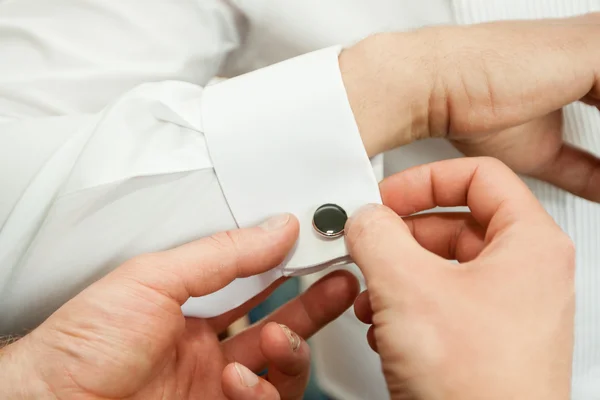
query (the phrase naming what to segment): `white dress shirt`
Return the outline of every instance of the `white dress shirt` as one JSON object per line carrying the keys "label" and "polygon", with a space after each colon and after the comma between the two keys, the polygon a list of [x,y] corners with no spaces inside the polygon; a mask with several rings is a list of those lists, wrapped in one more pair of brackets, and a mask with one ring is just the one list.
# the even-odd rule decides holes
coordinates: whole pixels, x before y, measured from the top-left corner
{"label": "white dress shirt", "polygon": [[349,214],[365,203],[380,202],[376,176],[365,151],[344,89],[338,62],[339,47],[328,47],[221,83],[202,88],[220,70],[229,51],[242,43],[240,12],[226,1],[153,1],[142,7],[138,0],[125,0],[120,2],[65,0],[37,4],[24,0],[0,3],[0,82],[1,141],[0,152],[0,227],[0,331],[11,332],[33,327],[73,295],[126,260],[138,254],[165,249],[224,230],[255,225],[275,213],[292,212],[300,221],[300,239],[282,266],[261,275],[237,280],[226,288],[211,295],[189,300],[182,308],[187,316],[213,317],[242,304],[283,275],[299,275],[348,261],[344,239],[321,238],[312,228],[312,214],[321,204],[336,203]]}
{"label": "white dress shirt", "polygon": [[[0,331],[14,331],[34,326],[78,291],[135,254],[163,249],[218,231],[253,224],[275,212],[292,211],[299,217],[303,235],[292,257],[276,274],[305,272],[344,255],[343,241],[324,242],[309,229],[313,209],[324,202],[338,202],[350,212],[364,202],[379,201],[372,170],[361,146],[337,67],[337,44],[348,44],[377,31],[410,29],[428,24],[469,23],[494,19],[563,16],[600,9],[600,0],[314,0],[119,0],[58,0],[41,2],[33,0],[0,1],[0,282]],[[527,180],[542,202],[575,242],[578,249],[576,337],[573,386],[573,399],[600,399],[600,277],[599,268],[600,207],[538,181]],[[387,396],[377,357],[364,342],[365,328],[350,311],[314,339],[317,372],[324,389],[339,399],[381,399]],[[461,155],[443,140],[419,142],[385,155],[386,174],[422,163]],[[600,154],[600,117],[589,109],[578,105],[567,108],[565,134],[568,141]],[[207,315],[231,308],[278,276],[269,275],[233,283],[242,287],[185,305],[188,315]],[[236,76],[322,47],[327,49],[202,90],[214,75]],[[315,152],[315,139],[322,146]]]}
{"label": "white dress shirt", "polygon": [[[249,31],[245,45],[233,52],[234,66],[242,65],[234,73],[244,72],[244,68],[258,68],[298,54],[337,43],[351,43],[374,32],[389,30],[408,30],[419,26],[455,23],[464,24],[503,19],[534,19],[548,17],[562,17],[600,10],[600,0],[331,0],[327,1],[315,0],[289,1],[263,0],[246,2],[242,6],[250,18]],[[577,265],[576,276],[577,302],[573,372],[572,399],[579,400],[600,399],[600,205],[585,200],[540,181],[523,178],[548,211],[575,242],[577,250]],[[320,383],[332,397],[343,400],[384,399],[388,397],[378,359],[365,342],[367,327],[355,318],[353,311],[349,310],[312,339],[313,354]],[[415,143],[387,153],[384,158],[386,176],[415,165],[462,156],[445,140],[434,139]],[[595,109],[579,104],[566,107],[564,132],[565,140],[600,156],[600,117]],[[306,286],[316,280],[321,274],[302,277]]]}

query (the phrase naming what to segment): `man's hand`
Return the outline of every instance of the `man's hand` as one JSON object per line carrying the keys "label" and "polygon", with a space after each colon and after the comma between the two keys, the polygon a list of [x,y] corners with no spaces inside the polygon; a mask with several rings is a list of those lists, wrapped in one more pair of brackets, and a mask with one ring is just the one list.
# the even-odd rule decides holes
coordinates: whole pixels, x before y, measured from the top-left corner
{"label": "man's hand", "polygon": [[[394,399],[458,399],[462,400],[499,399],[563,400],[569,398],[573,335],[574,297],[574,252],[572,243],[547,214],[522,182],[504,165],[495,159],[475,158],[440,162],[411,169],[386,179],[381,185],[384,202],[390,207],[372,206],[364,209],[350,219],[347,225],[347,240],[351,255],[365,275],[367,288],[356,300],[355,309],[357,317],[371,326],[367,336],[372,347],[380,354],[388,387]],[[433,208],[469,205],[471,213],[440,213],[422,214],[402,220],[398,215],[407,215]]]}
{"label": "man's hand", "polygon": [[492,156],[501,160],[515,171],[544,180],[584,198],[600,202],[600,159],[564,143],[562,135],[562,107],[579,100],[600,109],[600,12],[574,18],[551,20],[500,22],[461,27],[433,27],[406,33],[379,34],[367,39],[343,52],[340,57],[340,64],[349,99],[368,153],[373,155],[423,138],[446,137],[460,150],[468,156]]}
{"label": "man's hand", "polygon": [[[270,220],[260,227],[222,233],[168,251],[139,257],[123,265],[85,290],[62,307],[39,327],[17,342],[6,347],[0,355],[0,383],[3,398],[34,399],[200,399],[239,399],[262,398],[301,399],[308,378],[310,349],[302,339],[308,337],[339,315],[352,304],[358,290],[357,281],[348,273],[336,272],[324,278],[298,298],[285,305],[262,322],[221,343],[217,335],[266,297],[275,286],[235,310],[211,319],[184,318],[180,306],[191,296],[203,296],[222,288],[236,278],[259,274],[280,264],[297,239],[298,221],[287,214]],[[253,375],[268,367],[268,381]]]}

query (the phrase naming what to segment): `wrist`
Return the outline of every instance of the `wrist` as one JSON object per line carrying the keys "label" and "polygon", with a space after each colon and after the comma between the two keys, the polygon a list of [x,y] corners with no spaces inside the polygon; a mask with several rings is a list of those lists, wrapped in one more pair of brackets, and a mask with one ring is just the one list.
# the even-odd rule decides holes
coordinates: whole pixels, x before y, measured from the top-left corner
{"label": "wrist", "polygon": [[423,52],[424,47],[418,39],[419,33],[389,33],[373,35],[340,53],[340,68],[351,108],[353,112],[365,147],[369,157],[412,142],[430,136],[429,112],[431,107],[430,98],[432,91],[432,81]]}
{"label": "wrist", "polygon": [[0,348],[0,394],[3,399],[20,400],[37,400],[54,399],[57,397],[52,394],[50,387],[38,375],[34,358],[35,352],[30,349],[27,336]]}

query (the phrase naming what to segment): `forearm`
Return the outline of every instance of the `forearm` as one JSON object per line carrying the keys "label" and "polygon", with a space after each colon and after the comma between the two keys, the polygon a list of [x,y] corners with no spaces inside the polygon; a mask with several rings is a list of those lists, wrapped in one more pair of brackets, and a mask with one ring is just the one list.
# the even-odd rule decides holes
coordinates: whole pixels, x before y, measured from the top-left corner
{"label": "forearm", "polygon": [[[600,53],[588,50],[596,47],[600,23],[600,12],[567,19],[531,21],[505,21],[465,26],[429,27],[409,32],[375,34],[342,52],[339,59],[341,70],[349,101],[369,156],[424,138],[441,137],[463,141],[480,141],[483,137],[536,120],[578,100],[597,107],[600,97],[600,89],[598,68]],[[549,41],[547,32],[553,32]]]}

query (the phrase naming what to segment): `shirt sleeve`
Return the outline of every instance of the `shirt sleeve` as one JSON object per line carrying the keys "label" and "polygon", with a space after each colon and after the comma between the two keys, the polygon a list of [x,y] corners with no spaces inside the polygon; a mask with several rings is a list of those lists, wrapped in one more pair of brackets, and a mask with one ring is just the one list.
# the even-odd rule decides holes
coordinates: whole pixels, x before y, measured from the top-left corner
{"label": "shirt sleeve", "polygon": [[292,212],[300,219],[301,235],[295,251],[281,267],[261,276],[239,279],[217,293],[188,301],[183,307],[185,314],[206,317],[221,314],[253,297],[280,276],[311,271],[342,260],[347,255],[343,239],[323,240],[312,231],[312,213],[321,203],[336,202],[350,213],[363,203],[380,201],[376,179],[364,150],[344,90],[337,61],[337,47],[303,56],[205,89],[192,84],[173,81],[144,84],[122,96],[98,114],[12,120],[1,123],[0,182],[4,192],[0,204],[0,304],[0,331],[19,329],[39,322],[81,289],[134,255],[169,248],[222,230],[252,225],[278,212]]}
{"label": "shirt sleeve", "polygon": [[123,94],[144,83],[176,80],[203,86],[216,75],[227,54],[237,49],[245,39],[244,15],[227,0],[58,0],[38,2],[34,5],[28,0],[0,1],[0,117],[18,118],[97,113]]}

